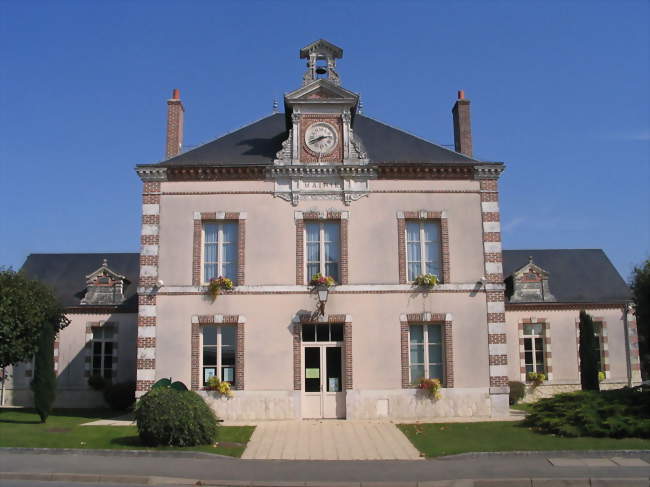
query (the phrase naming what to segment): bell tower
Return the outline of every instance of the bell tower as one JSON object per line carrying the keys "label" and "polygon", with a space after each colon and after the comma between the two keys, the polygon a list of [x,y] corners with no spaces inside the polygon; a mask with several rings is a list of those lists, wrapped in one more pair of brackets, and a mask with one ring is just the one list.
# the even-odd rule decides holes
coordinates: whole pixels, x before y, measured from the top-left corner
{"label": "bell tower", "polygon": [[360,139],[354,132],[353,127],[359,101],[359,95],[340,86],[340,78],[336,68],[336,60],[342,58],[344,50],[321,38],[300,50],[300,59],[307,59],[307,70],[303,76],[302,87],[285,95],[284,100],[288,136],[282,145],[282,150],[277,153],[271,175],[276,181],[276,195],[290,201],[296,206],[301,199],[343,199],[346,204],[368,194],[367,189],[367,179],[372,176],[373,170],[367,167],[370,162]]}
{"label": "bell tower", "polygon": [[307,70],[303,77],[303,87],[318,79],[326,79],[336,85],[340,85],[340,78],[336,70],[336,59],[342,58],[343,50],[325,40],[321,39],[308,45],[300,50],[300,59],[307,59]]}

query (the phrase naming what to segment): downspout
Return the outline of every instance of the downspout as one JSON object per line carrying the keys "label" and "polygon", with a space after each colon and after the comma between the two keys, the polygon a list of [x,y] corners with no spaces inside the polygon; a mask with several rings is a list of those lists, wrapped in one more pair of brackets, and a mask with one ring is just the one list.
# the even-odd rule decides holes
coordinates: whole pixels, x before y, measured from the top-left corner
{"label": "downspout", "polygon": [[628,388],[632,386],[632,371],[630,351],[629,327],[628,322],[628,314],[632,308],[630,301],[625,301],[623,309],[624,335],[625,339],[625,350],[626,364]]}

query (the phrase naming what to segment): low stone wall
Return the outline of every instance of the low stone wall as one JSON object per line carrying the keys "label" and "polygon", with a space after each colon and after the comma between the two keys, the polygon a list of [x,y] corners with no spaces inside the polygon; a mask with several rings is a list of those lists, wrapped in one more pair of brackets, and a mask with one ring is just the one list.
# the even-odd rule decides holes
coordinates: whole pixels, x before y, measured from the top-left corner
{"label": "low stone wall", "polygon": [[491,417],[491,402],[488,388],[454,388],[441,390],[441,398],[433,401],[424,390],[416,389],[380,390],[356,390],[347,392],[346,401],[346,411],[348,419],[378,419],[382,418],[401,419],[421,419],[445,417]]}
{"label": "low stone wall", "polygon": [[[102,392],[89,389],[57,389],[55,401],[53,407],[58,408],[104,408],[108,407],[104,400]],[[7,388],[4,392],[4,406],[12,406],[33,407],[33,393],[31,389],[21,388],[11,389]]]}
{"label": "low stone wall", "polygon": [[[557,394],[576,391],[581,389],[581,383],[572,383],[568,384],[543,384],[536,387],[526,386],[526,394],[521,402],[527,403],[531,403],[543,398],[551,397]],[[604,390],[619,389],[627,386],[627,383],[623,382],[602,382],[599,389]]]}
{"label": "low stone wall", "polygon": [[294,419],[300,417],[299,403],[300,393],[292,391],[233,391],[233,397],[226,397],[214,392],[200,391],[199,393],[220,419],[229,420],[257,420],[280,419]]}

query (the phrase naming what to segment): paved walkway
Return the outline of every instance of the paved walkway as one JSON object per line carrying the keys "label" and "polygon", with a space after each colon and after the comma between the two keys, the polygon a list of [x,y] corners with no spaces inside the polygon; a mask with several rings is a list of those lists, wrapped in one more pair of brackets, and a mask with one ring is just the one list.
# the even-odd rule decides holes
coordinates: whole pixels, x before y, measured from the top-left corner
{"label": "paved walkway", "polygon": [[259,422],[242,457],[246,459],[318,460],[416,460],[421,458],[418,451],[394,424],[388,422],[341,420],[295,420],[291,421],[279,421]]}

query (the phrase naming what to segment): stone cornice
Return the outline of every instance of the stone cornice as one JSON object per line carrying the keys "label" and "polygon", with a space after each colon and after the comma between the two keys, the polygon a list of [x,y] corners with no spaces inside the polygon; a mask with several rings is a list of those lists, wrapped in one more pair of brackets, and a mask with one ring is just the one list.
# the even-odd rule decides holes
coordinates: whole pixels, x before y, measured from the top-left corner
{"label": "stone cornice", "polygon": [[481,179],[498,179],[503,171],[505,170],[505,166],[501,164],[497,165],[478,165],[474,166],[474,179],[480,180]]}
{"label": "stone cornice", "polygon": [[189,181],[196,180],[200,181],[209,180],[261,180],[265,179],[265,168],[260,166],[214,166],[192,167],[171,167],[167,169],[167,180],[172,181]]}
{"label": "stone cornice", "polygon": [[135,169],[138,175],[143,182],[158,182],[167,180],[167,168],[163,167],[143,166],[137,166]]}
{"label": "stone cornice", "polygon": [[611,303],[573,303],[567,302],[563,303],[553,302],[538,302],[536,303],[506,303],[505,307],[506,311],[556,311],[567,310],[598,309],[621,309],[625,306],[625,302]]}
{"label": "stone cornice", "polygon": [[267,168],[267,177],[272,178],[280,177],[299,178],[307,177],[310,178],[328,178],[334,176],[345,178],[357,178],[361,177],[374,180],[377,176],[377,167],[365,164],[329,164],[303,163],[305,164],[277,165]]}
{"label": "stone cornice", "polygon": [[377,166],[379,179],[474,179],[475,168],[470,165],[435,165],[424,163],[401,164],[399,163],[391,164],[387,162]]}

